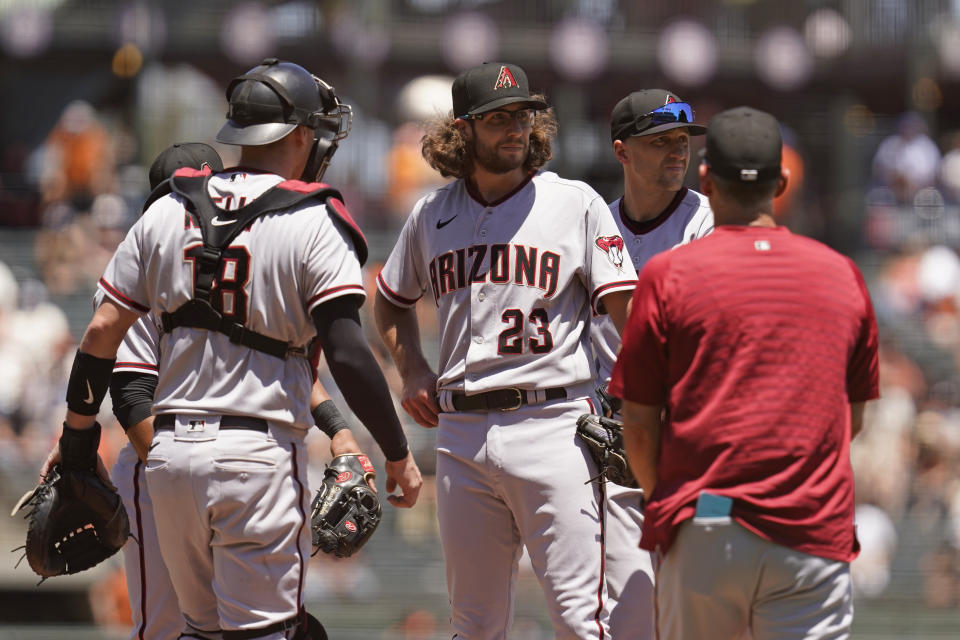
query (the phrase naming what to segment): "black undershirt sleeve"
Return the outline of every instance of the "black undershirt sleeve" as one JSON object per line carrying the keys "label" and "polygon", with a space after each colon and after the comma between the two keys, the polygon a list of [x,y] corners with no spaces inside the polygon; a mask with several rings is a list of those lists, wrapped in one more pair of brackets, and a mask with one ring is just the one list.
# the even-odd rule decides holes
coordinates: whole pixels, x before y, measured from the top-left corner
{"label": "black undershirt sleeve", "polygon": [[312,313],[314,322],[327,364],[334,379],[351,409],[371,433],[389,462],[403,459],[409,451],[405,435],[395,411],[387,383],[379,366],[370,349],[360,323],[358,306],[359,298],[355,296],[343,296],[317,306]]}
{"label": "black undershirt sleeve", "polygon": [[129,372],[117,372],[111,376],[109,388],[114,414],[125,431],[150,416],[157,384],[157,376],[149,374]]}

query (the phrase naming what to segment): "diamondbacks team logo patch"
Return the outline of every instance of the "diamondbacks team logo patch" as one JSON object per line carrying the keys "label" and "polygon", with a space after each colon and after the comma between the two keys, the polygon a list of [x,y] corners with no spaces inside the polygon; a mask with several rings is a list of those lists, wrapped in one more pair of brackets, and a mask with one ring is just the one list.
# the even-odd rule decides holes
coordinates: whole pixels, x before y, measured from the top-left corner
{"label": "diamondbacks team logo patch", "polygon": [[494,90],[509,88],[514,88],[518,86],[518,84],[510,70],[504,64],[501,68],[496,82],[494,88]]}
{"label": "diamondbacks team logo patch", "polygon": [[624,244],[622,237],[618,235],[610,236],[598,237],[595,241],[596,246],[600,249],[605,252],[609,260],[617,269],[622,271],[624,258],[623,254]]}

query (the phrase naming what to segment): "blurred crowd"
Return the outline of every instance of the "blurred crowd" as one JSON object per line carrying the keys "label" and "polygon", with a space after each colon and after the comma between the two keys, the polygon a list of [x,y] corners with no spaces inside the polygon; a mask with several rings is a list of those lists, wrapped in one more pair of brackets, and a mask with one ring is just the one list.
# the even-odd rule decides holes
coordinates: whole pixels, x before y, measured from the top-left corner
{"label": "blurred crowd", "polygon": [[[922,116],[909,111],[874,151],[870,185],[864,185],[863,238],[868,251],[858,256],[874,301],[881,335],[881,400],[869,404],[865,427],[852,449],[858,495],[857,523],[863,552],[853,566],[858,599],[919,598],[927,607],[960,608],[960,254],[960,133],[934,141]],[[16,209],[18,219],[0,218],[0,224],[34,228],[33,243],[16,261],[0,254],[0,487],[7,504],[34,483],[42,460],[58,435],[65,406],[65,385],[79,336],[72,335],[65,311],[50,301],[58,296],[92,291],[116,245],[137,216],[147,192],[146,164],[126,128],[106,121],[90,104],[79,101],[69,104],[41,147],[22,154],[19,170],[0,173],[0,200],[30,204]],[[343,190],[349,206],[363,227],[389,244],[416,198],[439,183],[439,179],[419,155],[420,126],[407,121],[388,132],[381,189],[367,189],[359,172],[331,171],[327,179]],[[445,603],[432,499],[433,434],[410,421],[406,427],[426,482],[417,509],[393,513],[385,524],[399,536],[377,535],[381,545],[400,544],[418,565],[422,589],[434,589],[441,604]],[[367,552],[347,562],[318,558],[325,579],[308,584],[308,600],[364,599],[381,592],[380,574]],[[438,623],[431,611],[413,608],[392,629],[408,638],[432,638]],[[108,401],[100,413],[106,431],[101,451],[108,465],[126,440],[112,417]],[[787,161],[796,175],[796,190],[803,189],[802,141],[785,134]],[[400,383],[368,317],[363,318],[371,341],[397,397]],[[311,482],[319,482],[328,453],[324,435],[313,438]],[[428,356],[435,355],[436,316],[427,309],[420,317]],[[790,225],[803,215],[801,194],[793,192],[782,219]],[[112,600],[98,597],[100,615],[122,625],[124,597],[116,607],[102,606]],[[113,593],[125,587],[115,575],[95,588]],[[349,141],[333,163],[363,156],[364,150],[348,152]],[[369,296],[375,291],[374,278],[380,265],[374,262],[367,267]],[[364,428],[357,427],[358,440],[371,452],[377,451]],[[391,561],[400,566],[406,560],[400,555]]]}

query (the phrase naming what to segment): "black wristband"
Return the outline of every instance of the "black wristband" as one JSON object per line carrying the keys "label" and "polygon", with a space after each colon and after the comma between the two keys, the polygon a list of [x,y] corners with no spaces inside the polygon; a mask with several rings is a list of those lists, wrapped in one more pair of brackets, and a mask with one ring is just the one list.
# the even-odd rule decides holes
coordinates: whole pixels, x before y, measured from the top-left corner
{"label": "black wristband", "polygon": [[75,429],[63,423],[63,431],[59,443],[62,468],[70,470],[96,470],[97,455],[101,434],[101,425],[95,422],[91,428],[85,429]]}
{"label": "black wristband", "polygon": [[349,428],[345,420],[335,404],[332,400],[326,400],[320,404],[311,411],[316,426],[331,439],[339,431]]}
{"label": "black wristband", "polygon": [[86,416],[96,416],[107,392],[115,360],[97,357],[77,350],[67,387],[66,399],[68,409],[78,414]]}

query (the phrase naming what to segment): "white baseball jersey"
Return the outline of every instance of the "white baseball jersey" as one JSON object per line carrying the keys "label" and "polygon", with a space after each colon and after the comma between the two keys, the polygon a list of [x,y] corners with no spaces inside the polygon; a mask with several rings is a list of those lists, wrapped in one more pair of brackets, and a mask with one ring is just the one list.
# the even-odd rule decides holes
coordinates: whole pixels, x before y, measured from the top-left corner
{"label": "white baseball jersey", "polygon": [[[185,625],[168,571],[160,552],[154,511],[143,468],[129,440],[119,453],[110,474],[127,512],[133,536],[123,547],[125,574],[132,621],[130,639],[155,638],[159,640],[176,640]],[[129,372],[156,376],[160,333],[155,315],[149,314],[140,317],[130,328],[118,350],[113,372]],[[99,306],[105,297],[103,291],[98,290],[94,297],[94,307]]]}
{"label": "white baseball jersey", "polygon": [[[644,513],[638,508],[642,491],[607,483],[605,508],[606,538],[605,543],[607,602],[611,638],[628,637],[638,640],[651,640],[655,637],[652,606],[654,587],[653,563],[650,554],[636,546],[641,534]],[[651,220],[638,223],[628,218],[622,209],[622,197],[608,205],[622,234],[635,268],[638,273],[652,256],[706,235],[713,231],[713,216],[706,197],[683,187],[663,213]],[[620,337],[609,318],[594,318],[591,340],[597,362],[598,384],[607,382],[619,349]]]}
{"label": "white baseball jersey", "polygon": [[[713,215],[706,197],[685,187],[680,189],[670,205],[656,218],[640,223],[630,220],[622,209],[622,198],[615,199],[609,206],[634,266],[638,274],[652,256],[709,234],[713,229]],[[611,320],[605,317],[595,317],[591,331],[591,340],[596,360],[598,384],[608,382],[620,343],[620,338]]]}
{"label": "white baseball jersey", "polygon": [[[309,312],[317,305],[343,295],[365,295],[359,262],[349,233],[317,201],[307,200],[289,211],[258,217],[228,245],[212,296],[220,296],[223,313],[255,331],[296,346],[306,346],[316,332]],[[310,361],[300,357],[279,358],[235,344],[225,334],[181,326],[162,336],[154,413],[249,415],[309,430],[313,422],[308,408],[312,378]],[[133,312],[172,312],[192,298],[195,261],[202,246],[201,232],[186,213],[182,199],[173,193],[156,201],[131,229],[106,268],[98,286],[109,298]],[[208,190],[215,203],[225,211],[235,210],[284,180],[277,175],[252,171],[235,170],[217,173],[208,182]],[[295,189],[299,182],[286,183]]]}
{"label": "white baseball jersey", "polygon": [[591,312],[601,313],[600,298],[607,293],[633,289],[637,276],[624,250],[623,241],[605,203],[593,189],[581,182],[562,179],[552,172],[539,172],[497,202],[487,203],[462,180],[454,181],[419,200],[378,278],[379,291],[396,306],[411,307],[429,288],[437,305],[441,340],[438,389],[463,391],[468,394],[508,387],[531,389],[574,385],[592,380],[593,370],[587,341]]}

